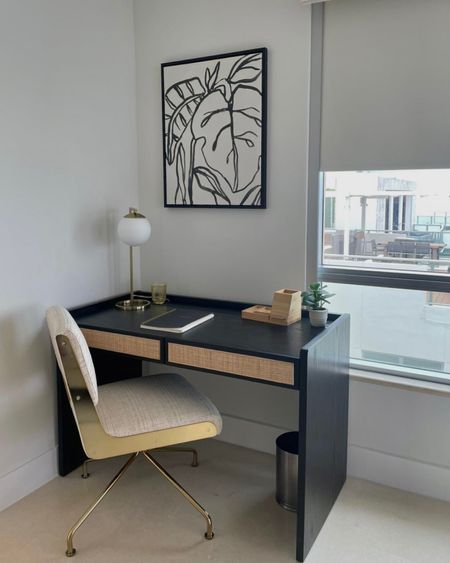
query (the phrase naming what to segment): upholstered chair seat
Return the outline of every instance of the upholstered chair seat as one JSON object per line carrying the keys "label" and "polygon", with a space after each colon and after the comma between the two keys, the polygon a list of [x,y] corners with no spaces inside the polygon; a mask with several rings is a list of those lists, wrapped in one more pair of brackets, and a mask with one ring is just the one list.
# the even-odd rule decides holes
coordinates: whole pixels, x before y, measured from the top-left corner
{"label": "upholstered chair seat", "polygon": [[104,430],[108,435],[116,437],[123,437],[199,423],[210,422],[216,427],[218,434],[221,430],[222,422],[221,417],[215,405],[205,396],[199,392],[181,375],[173,373],[166,373],[124,380],[98,387],[98,401],[96,408],[100,422]]}

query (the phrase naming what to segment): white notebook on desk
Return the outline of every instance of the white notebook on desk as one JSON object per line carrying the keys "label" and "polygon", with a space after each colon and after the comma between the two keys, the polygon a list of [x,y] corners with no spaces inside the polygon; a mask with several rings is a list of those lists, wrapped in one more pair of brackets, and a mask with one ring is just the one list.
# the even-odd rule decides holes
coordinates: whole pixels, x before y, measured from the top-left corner
{"label": "white notebook on desk", "polygon": [[185,309],[181,309],[171,308],[173,309],[168,309],[142,323],[140,327],[144,329],[176,333],[183,333],[213,318],[215,314],[211,313],[205,315],[199,311]]}

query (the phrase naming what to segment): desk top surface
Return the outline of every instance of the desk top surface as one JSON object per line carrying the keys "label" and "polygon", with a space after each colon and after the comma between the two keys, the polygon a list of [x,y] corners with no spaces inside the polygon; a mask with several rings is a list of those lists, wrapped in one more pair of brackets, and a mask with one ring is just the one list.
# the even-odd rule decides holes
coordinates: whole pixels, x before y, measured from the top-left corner
{"label": "desk top surface", "polygon": [[[118,311],[111,300],[87,307],[71,310],[80,327],[150,338],[156,338],[168,341],[264,356],[274,358],[290,360],[298,360],[302,348],[327,329],[311,327],[307,316],[287,327],[267,324],[241,318],[241,310],[249,305],[229,302],[171,296],[170,305],[179,309],[186,308],[195,309],[203,314],[214,313],[214,318],[182,334],[150,330],[140,328],[141,323],[150,317],[149,310],[137,312]],[[331,315],[331,322],[340,317]],[[158,308],[156,304],[151,308]]]}

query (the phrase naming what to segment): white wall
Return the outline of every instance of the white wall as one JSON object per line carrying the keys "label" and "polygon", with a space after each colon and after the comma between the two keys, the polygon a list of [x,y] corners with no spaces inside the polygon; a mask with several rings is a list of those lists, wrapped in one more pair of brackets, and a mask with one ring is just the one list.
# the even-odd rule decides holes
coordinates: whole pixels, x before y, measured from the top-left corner
{"label": "white wall", "polygon": [[0,244],[1,270],[0,318],[0,509],[47,481],[56,474],[55,391],[55,373],[44,321],[45,307],[54,303],[71,306],[102,298],[126,289],[127,251],[115,242],[115,221],[129,206],[138,202],[136,148],[134,43],[132,3],[125,0],[92,0],[88,2],[61,0],[0,0]]}
{"label": "white wall", "polygon": [[[301,6],[298,0],[226,0],[170,0],[135,0],[140,199],[141,206],[152,222],[152,240],[143,249],[143,284],[147,289],[152,281],[165,280],[171,293],[258,302],[271,302],[273,290],[284,287],[303,287],[305,274],[306,182],[310,9]],[[246,49],[268,47],[268,115],[267,210],[163,209],[160,63]],[[222,440],[273,453],[275,437],[286,429],[295,428],[297,419],[297,395],[287,390],[182,370],[185,375],[213,399],[224,416],[225,423]],[[173,368],[149,365],[150,372]]]}
{"label": "white wall", "polygon": [[[285,286],[297,287],[303,285],[305,264],[307,102],[310,10],[300,6],[298,0],[233,0],[226,2],[199,0],[184,1],[135,0],[139,144],[140,203],[152,220],[154,237],[144,250],[143,278],[145,287],[157,279],[166,280],[172,293],[269,302],[274,289]],[[269,52],[268,210],[264,211],[168,210],[163,208],[160,78],[160,62],[247,48],[267,45]],[[353,380],[350,386],[349,474],[450,500],[449,399]],[[297,426],[297,396],[295,392],[199,373],[184,371],[185,375],[213,399],[224,415],[223,440],[273,453],[275,435]],[[342,4],[349,8],[349,0],[336,0],[335,10]],[[150,371],[161,371],[161,366],[149,366]]]}
{"label": "white wall", "polygon": [[351,475],[391,486],[450,501],[450,394],[441,396],[358,381],[352,381],[350,387],[349,431],[349,447],[348,470]]}
{"label": "white wall", "polygon": [[[140,204],[153,223],[153,238],[143,251],[143,277],[146,286],[159,279],[167,281],[170,292],[254,301],[270,302],[274,289],[302,286],[305,272],[306,155],[310,10],[301,6],[298,0],[284,0],[278,3],[271,0],[170,0],[137,0],[135,4],[139,146]],[[163,209],[160,64],[164,62],[264,46],[268,48],[268,149],[267,178],[268,210],[227,210]]]}
{"label": "white wall", "polygon": [[[217,0],[135,0],[140,194],[137,189],[133,17],[130,1],[0,0],[0,73],[3,78],[0,93],[0,248],[2,280],[0,308],[0,509],[50,479],[56,473],[54,369],[42,316],[48,304],[58,302],[69,306],[100,298],[126,288],[126,248],[115,243],[115,222],[129,204],[139,204],[152,220],[154,236],[144,250],[144,286],[159,278],[168,281],[171,292],[268,302],[275,287],[302,286],[305,272],[306,168],[309,8],[300,7],[298,0],[230,0],[222,3]],[[163,210],[159,64],[164,61],[256,46],[269,47],[269,93],[268,206],[267,211]],[[447,399],[360,382],[351,382],[349,473],[448,499],[450,418]],[[224,440],[271,452],[275,435],[297,425],[296,392],[229,379],[185,372],[213,398],[225,416]]]}

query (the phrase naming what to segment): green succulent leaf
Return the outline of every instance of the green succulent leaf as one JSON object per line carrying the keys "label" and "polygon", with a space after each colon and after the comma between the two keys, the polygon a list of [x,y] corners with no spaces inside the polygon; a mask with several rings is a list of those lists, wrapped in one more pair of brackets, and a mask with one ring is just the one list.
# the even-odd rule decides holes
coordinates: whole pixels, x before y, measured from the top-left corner
{"label": "green succulent leaf", "polygon": [[302,292],[303,304],[308,307],[314,310],[319,310],[324,309],[323,305],[330,303],[329,299],[335,295],[329,292],[324,290],[327,286],[317,282],[310,284],[310,285],[308,290]]}

